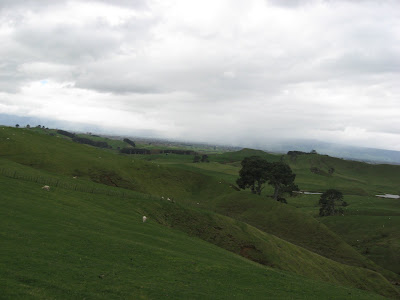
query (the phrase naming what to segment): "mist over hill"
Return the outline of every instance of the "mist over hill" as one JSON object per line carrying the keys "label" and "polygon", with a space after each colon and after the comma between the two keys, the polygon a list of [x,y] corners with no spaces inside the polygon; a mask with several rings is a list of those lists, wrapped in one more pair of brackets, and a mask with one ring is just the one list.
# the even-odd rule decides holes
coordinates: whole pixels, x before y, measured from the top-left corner
{"label": "mist over hill", "polygon": [[277,142],[260,148],[263,150],[281,153],[285,153],[288,151],[295,150],[307,152],[315,149],[318,153],[340,158],[352,160],[362,161],[370,163],[379,163],[400,164],[400,151],[396,151],[383,149],[360,147],[348,145],[337,144],[314,140],[294,140],[290,141]]}
{"label": "mist over hill", "polygon": [[[270,152],[285,153],[292,150],[308,152],[315,150],[320,154],[324,154],[335,157],[346,159],[362,161],[370,163],[379,163],[400,164],[400,151],[374,148],[370,148],[339,144],[324,142],[326,141],[297,139],[285,140],[274,139],[269,141],[268,137],[263,138],[268,142],[259,142],[225,143],[222,141],[219,145],[233,147],[237,149],[241,147],[258,149]],[[197,140],[196,136],[191,136],[184,140],[180,139],[165,137],[152,130],[145,130],[133,129],[128,131],[104,127],[91,124],[70,122],[44,118],[20,116],[5,114],[0,114],[0,125],[14,126],[18,123],[22,128],[28,124],[33,127],[40,125],[52,128],[60,128],[73,131],[84,132],[89,132],[111,136],[129,136],[135,138],[159,139],[159,140],[189,143],[196,143],[214,145],[211,141],[208,143],[202,140]]]}

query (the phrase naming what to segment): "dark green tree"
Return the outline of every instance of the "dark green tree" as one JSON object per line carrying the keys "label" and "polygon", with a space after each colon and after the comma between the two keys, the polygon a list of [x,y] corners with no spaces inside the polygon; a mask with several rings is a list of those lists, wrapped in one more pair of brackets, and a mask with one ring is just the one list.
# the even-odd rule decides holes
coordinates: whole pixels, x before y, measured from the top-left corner
{"label": "dark green tree", "polygon": [[125,138],[122,140],[126,143],[127,143],[133,147],[137,147],[136,146],[135,142],[127,138]]}
{"label": "dark green tree", "polygon": [[201,160],[201,162],[209,162],[208,155],[204,154],[206,155],[202,155]]}
{"label": "dark green tree", "polygon": [[197,163],[200,162],[200,156],[196,155],[195,154],[193,161],[193,163]]}
{"label": "dark green tree", "polygon": [[238,186],[242,189],[250,188],[252,193],[260,195],[266,182],[274,187],[274,192],[273,199],[279,201],[287,203],[283,197],[279,197],[284,193],[290,193],[294,190],[298,190],[298,186],[294,184],[295,175],[287,164],[283,162],[278,162],[270,163],[258,156],[246,157],[241,163],[242,167],[239,173],[239,178],[237,181]]}
{"label": "dark green tree", "polygon": [[339,210],[334,208],[337,202],[342,202],[341,205],[343,205],[343,195],[340,191],[333,189],[329,189],[321,195],[319,202],[320,208],[319,215],[322,216],[332,216],[339,212]]}
{"label": "dark green tree", "polygon": [[252,157],[247,157],[242,160],[241,164],[242,168],[239,172],[239,178],[236,182],[241,189],[250,188],[252,193],[260,195],[263,188],[268,178],[267,177],[268,172],[269,164],[266,160],[260,157],[256,156],[250,156]]}
{"label": "dark green tree", "polygon": [[294,182],[296,175],[292,171],[289,165],[283,162],[274,162],[269,164],[268,177],[268,183],[274,187],[274,193],[273,198],[278,201],[282,192],[289,192],[288,189],[295,190],[299,188],[294,184]]}
{"label": "dark green tree", "polygon": [[18,124],[16,124],[15,127],[18,128],[21,126]]}
{"label": "dark green tree", "polygon": [[294,183],[285,186],[280,189],[280,193],[282,194],[286,194],[284,193],[291,195],[289,196],[293,196],[294,192],[298,191],[300,190],[298,186],[299,185],[297,185],[293,182]]}

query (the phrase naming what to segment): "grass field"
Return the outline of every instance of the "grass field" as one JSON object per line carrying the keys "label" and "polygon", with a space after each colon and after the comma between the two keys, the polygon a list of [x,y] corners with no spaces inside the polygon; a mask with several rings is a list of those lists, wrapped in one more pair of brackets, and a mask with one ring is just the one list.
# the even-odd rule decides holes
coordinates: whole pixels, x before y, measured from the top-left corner
{"label": "grass field", "polygon": [[1,249],[0,270],[2,297],[11,298],[142,298],[199,299],[204,298],[225,299],[233,297],[244,298],[256,298],[273,297],[301,299],[305,297],[314,299],[323,298],[352,297],[356,299],[378,299],[377,295],[307,279],[259,265],[196,238],[160,225],[151,219],[146,223],[142,223],[141,217],[145,212],[140,204],[148,199],[122,200],[108,196],[94,195],[56,188],[48,192],[42,190],[38,184],[7,178],[0,175],[0,182],[3,192],[0,224],[2,245]]}
{"label": "grass field", "polygon": [[[361,288],[393,298],[399,298],[399,291],[388,282],[399,282],[399,225],[400,201],[377,198],[373,196],[377,192],[398,193],[399,166],[371,165],[316,155],[298,156],[294,162],[289,156],[275,155],[249,149],[230,153],[209,155],[210,163],[192,163],[193,156],[177,155],[120,155],[116,152],[74,143],[67,139],[32,130],[2,127],[0,133],[0,180],[2,191],[1,236],[6,246],[2,251],[0,280],[4,283],[7,297],[56,298],[208,298],[262,298],[266,296],[282,298],[376,298],[377,294],[369,294],[351,288]],[[289,205],[278,203],[267,197],[273,191],[267,188],[261,197],[235,190],[235,183],[242,158],[258,154],[272,161],[284,160],[290,163],[297,176],[297,184],[304,190],[324,191],[328,186],[343,190],[348,204],[344,216],[318,218],[318,195],[300,195],[288,198]],[[50,192],[42,191],[39,186],[49,183],[53,186]],[[311,173],[310,167],[318,167],[325,175]],[[161,196],[174,198],[175,203],[160,200]],[[150,222],[143,224],[140,217],[146,213]],[[331,166],[336,170],[330,175],[325,174]]]}

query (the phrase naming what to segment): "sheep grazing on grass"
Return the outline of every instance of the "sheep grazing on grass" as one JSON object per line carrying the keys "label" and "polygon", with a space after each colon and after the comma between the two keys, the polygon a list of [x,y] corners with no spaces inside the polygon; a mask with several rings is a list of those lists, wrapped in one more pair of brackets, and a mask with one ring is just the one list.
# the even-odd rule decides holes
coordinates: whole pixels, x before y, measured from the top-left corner
{"label": "sheep grazing on grass", "polygon": [[77,179],[77,176],[73,176],[73,179]]}
{"label": "sheep grazing on grass", "polygon": [[46,185],[41,188],[47,191],[51,190],[50,189],[50,186]]}
{"label": "sheep grazing on grass", "polygon": [[147,217],[146,216],[142,216],[144,217],[141,219],[143,219],[143,223],[147,221]]}

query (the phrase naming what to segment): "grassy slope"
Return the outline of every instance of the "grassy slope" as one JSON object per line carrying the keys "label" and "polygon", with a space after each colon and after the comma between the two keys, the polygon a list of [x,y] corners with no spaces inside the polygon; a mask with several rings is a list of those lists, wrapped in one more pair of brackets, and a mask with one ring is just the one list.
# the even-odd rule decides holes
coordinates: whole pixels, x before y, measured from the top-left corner
{"label": "grassy slope", "polygon": [[[399,276],[384,270],[364,257],[363,251],[359,253],[318,221],[291,208],[266,198],[261,198],[245,193],[225,193],[220,198],[216,192],[217,187],[213,186],[208,188],[202,185],[202,192],[191,198],[201,207],[214,210],[218,212],[238,219],[248,223],[264,231],[268,232],[327,257],[343,263],[370,268],[381,272],[391,280],[399,282]],[[337,174],[344,173],[348,177],[356,178],[368,176],[369,182],[373,182],[372,174],[380,173],[387,184],[394,179],[386,180],[395,175],[396,166],[377,166],[354,162],[357,168],[361,167],[371,169],[368,174],[359,174],[351,168],[353,162],[317,155],[305,155],[298,158],[297,162],[291,164],[299,174],[298,181],[301,188],[308,182],[321,182],[316,190],[322,190],[324,186],[344,188],[354,192],[354,187]],[[263,156],[270,161],[280,160],[279,156],[255,150],[246,149],[234,153],[228,153],[221,155],[210,156],[211,163],[190,163],[189,157],[169,156],[157,156],[150,158],[157,163],[171,165],[209,175],[218,180],[222,186],[233,184],[237,178],[240,162],[236,161],[251,155]],[[400,226],[395,226],[387,243],[380,242],[372,248],[378,255],[369,255],[368,258],[372,258],[382,266],[398,273],[396,252],[399,239],[394,233],[398,230]],[[300,195],[289,199],[290,206],[300,207],[306,213],[311,212],[311,216],[318,217],[318,195]],[[369,211],[372,216],[378,211],[387,215],[392,215],[392,206],[379,206],[377,202],[367,208],[363,202],[358,208]],[[327,177],[314,174],[309,171],[311,166],[316,166],[327,171],[329,167],[334,166],[336,171],[333,176]],[[333,178],[336,185],[329,185],[324,182]],[[362,184],[362,189],[371,190],[368,184]],[[337,231],[337,227],[329,226],[342,236],[343,231]],[[375,258],[385,258],[385,265]],[[272,193],[272,188],[266,187],[267,193]],[[345,235],[346,241],[352,242]],[[377,199],[382,203],[388,201]],[[364,229],[365,236],[369,231]],[[322,166],[318,161],[325,162]],[[223,163],[216,163],[215,159]],[[368,229],[368,226],[361,226]],[[390,250],[385,252],[385,248]]]}
{"label": "grassy slope", "polygon": [[[400,251],[400,203],[399,199],[385,199],[369,196],[347,195],[344,199],[350,204],[345,209],[345,216],[336,216],[324,218],[319,218],[319,220],[335,232],[344,238],[345,241],[365,256],[387,269],[400,274],[400,258],[398,254]],[[296,206],[304,212],[314,216],[318,216],[318,209],[315,205],[319,198],[315,196],[300,196],[291,200],[291,204]]]}
{"label": "grassy slope", "polygon": [[249,225],[233,219],[212,213],[185,209],[169,202],[160,202],[160,208],[152,212],[151,216],[159,222],[168,226],[179,229],[230,251],[241,255],[262,264],[319,280],[365,289],[381,293],[385,290],[385,295],[397,297],[400,295],[390,284],[384,284],[385,280],[380,274],[358,267],[353,267],[330,260],[314,253],[259,230]]}
{"label": "grassy slope", "polygon": [[148,223],[142,224],[141,219],[142,213],[151,213],[152,206],[149,202],[143,207],[144,199],[127,200],[54,188],[50,192],[42,191],[39,184],[7,178],[0,176],[2,191],[0,217],[0,237],[2,244],[0,251],[0,276],[3,298],[94,298],[98,299],[125,298],[220,299],[235,298],[258,299],[262,298],[325,299],[352,298],[357,299],[378,299],[377,295],[353,289],[335,286],[264,267],[180,232],[171,230],[156,223],[150,218]]}
{"label": "grassy slope", "polygon": [[[307,190],[325,190],[329,188],[338,188],[346,194],[365,195],[374,195],[377,193],[392,193],[396,194],[400,193],[400,188],[397,186],[400,179],[400,166],[390,165],[375,165],[359,162],[344,160],[327,156],[315,155],[301,155],[294,161],[287,157],[286,160],[291,166],[294,171],[297,175],[297,182],[302,189]],[[316,167],[327,173],[329,168],[332,167],[336,170],[331,176],[324,176],[315,174],[310,171],[310,167]]]}
{"label": "grassy slope", "polygon": [[72,176],[77,174],[81,180],[91,180],[110,185],[133,189],[140,192],[177,198],[190,196],[194,185],[201,186],[207,178],[195,172],[173,169],[153,163],[113,153],[107,150],[102,150],[86,145],[81,145],[62,138],[56,138],[24,129],[5,128],[0,130],[0,156],[9,160],[38,169],[53,173]]}
{"label": "grassy slope", "polygon": [[[27,130],[5,129],[5,131],[0,130],[0,137],[4,143],[0,144],[0,153],[5,154],[7,158],[53,172],[59,172],[65,174],[73,174],[77,167],[82,174],[82,180],[90,179],[85,170],[95,167],[98,174],[105,170],[117,172],[125,179],[117,181],[123,186],[125,180],[127,187],[146,192],[150,191],[154,194],[178,197],[182,201],[188,197],[198,201],[198,199],[211,199],[216,196],[228,193],[232,191],[228,184],[219,184],[215,176],[205,176],[198,173],[168,168],[153,162],[149,163],[116,155],[107,151],[103,151],[87,146],[83,146],[60,139],[55,142],[55,138],[43,135],[39,136]],[[285,219],[288,215],[284,213],[278,223]],[[238,157],[249,154],[247,153],[239,153]],[[218,159],[227,160],[222,154]],[[363,265],[365,261],[359,260],[358,264]],[[302,222],[296,222],[298,227]],[[207,202],[199,204],[204,206]],[[6,140],[7,136],[11,140]],[[30,153],[29,157],[25,153]],[[334,239],[332,245],[336,243]]]}
{"label": "grassy slope", "polygon": [[[399,216],[400,202],[396,199],[383,199],[372,196],[379,193],[399,193],[400,167],[391,165],[373,165],[360,162],[348,161],[332,157],[316,155],[303,155],[297,157],[296,162],[286,156],[285,159],[291,166],[297,174],[297,182],[303,190],[323,191],[328,188],[338,188],[346,193],[345,200],[351,205],[345,208],[346,219],[340,216],[319,219],[326,225],[342,237],[361,254],[371,259],[379,265],[400,275],[400,263],[399,259],[400,245],[400,220]],[[227,199],[222,201],[218,211],[250,223],[265,231],[273,233],[292,242],[339,261],[350,263],[360,263],[360,257],[354,262],[354,250],[332,238],[331,232],[327,234],[320,230],[316,230],[315,222],[308,218],[300,219],[300,215],[283,209],[278,209],[279,205],[268,202],[253,204],[247,203],[246,197],[233,196],[237,200]],[[215,176],[233,183],[237,176],[239,162],[233,161],[251,155],[260,155],[271,161],[277,160],[281,157],[248,149],[235,153],[218,156],[218,160],[225,163],[223,168],[220,164],[191,164],[191,170],[198,167],[213,171]],[[318,195],[300,195],[289,199],[290,205],[296,207],[313,216],[318,217]],[[328,169],[334,166],[335,172],[330,176],[323,176],[315,174],[310,171],[310,167],[318,167],[328,175]],[[271,189],[267,187],[267,193],[272,193]],[[226,176],[221,176],[227,168]],[[396,279],[389,274],[385,274],[390,278]],[[343,247],[348,250],[338,250]]]}

